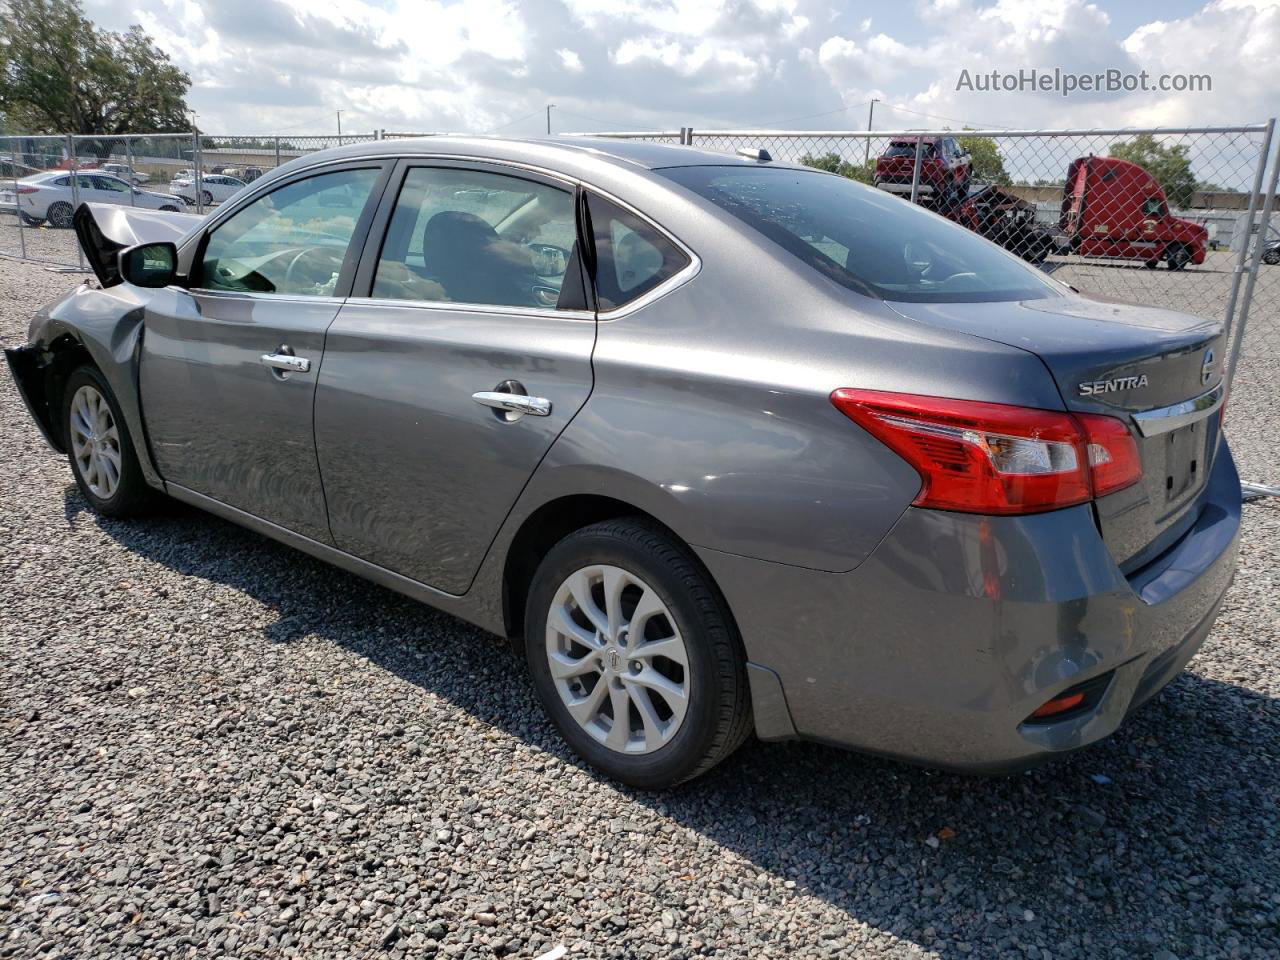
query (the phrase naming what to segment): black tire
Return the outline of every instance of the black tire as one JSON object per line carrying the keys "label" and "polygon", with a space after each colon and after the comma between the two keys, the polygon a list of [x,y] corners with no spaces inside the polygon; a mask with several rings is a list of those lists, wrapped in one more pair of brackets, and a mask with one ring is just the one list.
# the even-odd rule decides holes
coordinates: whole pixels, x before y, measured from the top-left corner
{"label": "black tire", "polygon": [[[541,703],[571,748],[590,764],[612,778],[642,789],[665,789],[705,773],[739,747],[753,729],[742,644],[724,600],[689,550],[662,528],[641,518],[621,518],[594,524],[565,537],[548,552],[533,577],[526,609],[525,649],[534,685]],[[548,662],[545,631],[551,605],[560,586],[573,572],[594,564],[612,564],[642,579],[662,599],[684,640],[688,659],[688,705],[682,722],[669,741],[649,754],[630,755],[610,749],[587,732],[570,714],[555,687]]]}
{"label": "black tire", "polygon": [[[154,507],[157,497],[152,488],[147,485],[134,449],[128,427],[120,411],[119,403],[106,380],[96,368],[86,365],[78,368],[68,377],[62,393],[61,418],[63,438],[74,479],[82,495],[96,513],[107,517],[120,518],[142,514]],[[72,436],[71,415],[76,396],[82,387],[90,387],[103,397],[116,430],[116,443],[120,464],[118,483],[110,496],[104,497],[94,491],[76,454]]]}
{"label": "black tire", "polygon": [[71,204],[60,201],[50,205],[46,212],[46,218],[50,226],[58,228],[68,228],[72,225],[73,211]]}
{"label": "black tire", "polygon": [[1276,265],[1280,264],[1280,249],[1275,249],[1266,252],[1263,256],[1263,262],[1270,265]]}
{"label": "black tire", "polygon": [[1165,257],[1168,269],[1172,271],[1179,271],[1184,269],[1191,259],[1190,251],[1184,246],[1180,245],[1173,245],[1165,252]]}
{"label": "black tire", "polygon": [[205,190],[201,192],[201,198],[203,206],[210,206],[213,202],[213,198],[211,192]]}
{"label": "black tire", "polygon": [[1157,269],[1159,265],[1160,260],[1148,260],[1144,262],[1144,268],[1152,270]]}
{"label": "black tire", "polygon": [[159,208],[162,212],[180,212],[178,207],[170,204],[166,204]]}
{"label": "black tire", "polygon": [[32,227],[37,227],[45,222],[43,218],[34,217],[24,213],[20,213],[21,220],[24,225]]}

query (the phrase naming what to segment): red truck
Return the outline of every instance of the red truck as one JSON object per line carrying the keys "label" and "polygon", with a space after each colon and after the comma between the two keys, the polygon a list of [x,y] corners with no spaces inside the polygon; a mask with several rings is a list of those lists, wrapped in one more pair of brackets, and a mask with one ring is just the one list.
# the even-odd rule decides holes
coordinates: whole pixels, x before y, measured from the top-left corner
{"label": "red truck", "polygon": [[1163,260],[1170,270],[1181,270],[1189,263],[1202,264],[1205,258],[1208,234],[1204,226],[1170,215],[1166,196],[1159,184],[1142,166],[1117,158],[1090,156],[1073,160],[1068,169],[1061,206],[1060,227],[1070,240],[1072,251],[1080,256],[1114,258],[1140,261],[1153,270]]}

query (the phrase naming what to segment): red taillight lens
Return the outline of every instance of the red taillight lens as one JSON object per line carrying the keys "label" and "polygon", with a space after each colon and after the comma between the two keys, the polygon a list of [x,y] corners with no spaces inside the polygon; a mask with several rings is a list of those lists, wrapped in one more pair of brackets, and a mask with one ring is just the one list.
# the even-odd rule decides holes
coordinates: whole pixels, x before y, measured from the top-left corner
{"label": "red taillight lens", "polygon": [[923,485],[913,504],[938,509],[988,514],[1019,514],[1039,512],[1086,502],[1095,496],[1090,461],[1103,471],[1108,492],[1135,481],[1141,472],[1136,447],[1123,422],[1107,417],[1089,417],[1089,426],[1069,413],[989,403],[844,388],[831,394],[833,405],[904,458],[920,473]]}
{"label": "red taillight lens", "polygon": [[1137,445],[1127,426],[1120,420],[1108,416],[1079,414],[1074,416],[1084,429],[1094,496],[1099,497],[1132,485],[1141,478],[1142,469]]}
{"label": "red taillight lens", "polygon": [[16,194],[33,194],[38,192],[38,188],[30,186],[18,186],[16,190]]}

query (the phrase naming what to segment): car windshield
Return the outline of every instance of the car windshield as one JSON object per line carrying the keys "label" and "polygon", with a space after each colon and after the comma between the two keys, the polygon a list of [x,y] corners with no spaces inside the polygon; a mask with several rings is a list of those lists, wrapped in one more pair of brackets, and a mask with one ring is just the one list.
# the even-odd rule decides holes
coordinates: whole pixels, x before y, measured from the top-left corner
{"label": "car windshield", "polygon": [[1035,269],[972,232],[910,202],[839,176],[789,168],[697,166],[664,169],[658,172],[707,199],[750,226],[833,281],[855,291],[889,301],[928,302],[979,302],[1039,299],[1062,294],[1057,285]]}

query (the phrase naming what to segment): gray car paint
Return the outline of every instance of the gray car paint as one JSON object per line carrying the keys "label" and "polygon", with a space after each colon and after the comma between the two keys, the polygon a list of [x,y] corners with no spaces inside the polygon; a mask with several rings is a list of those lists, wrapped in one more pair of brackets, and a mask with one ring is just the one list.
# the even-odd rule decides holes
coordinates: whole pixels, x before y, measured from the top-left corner
{"label": "gray car paint", "polygon": [[[456,596],[393,569],[397,564],[426,579],[431,570],[413,566],[412,545],[440,532],[362,526],[377,559],[360,558],[280,522],[168,481],[169,492],[500,633],[509,625],[502,597],[507,553],[524,523],[549,503],[586,493],[610,496],[651,514],[693,545],[726,597],[744,635],[758,727],[767,736],[800,735],[949,766],[991,770],[1084,743],[1110,731],[1126,711],[1195,648],[1232,573],[1238,518],[1238,485],[1224,442],[1219,441],[1213,481],[1195,496],[1194,525],[1170,551],[1181,586],[1164,597],[1140,584],[1163,559],[1125,576],[1100,533],[1092,505],[1027,517],[987,518],[909,508],[919,484],[914,471],[829,406],[831,389],[855,386],[1063,409],[1063,395],[1034,342],[943,319],[939,308],[926,320],[838,287],[766,244],[747,227],[647,168],[670,163],[748,164],[754,161],[649,144],[435,138],[353,146],[294,161],[268,175],[210,220],[214,223],[291,173],[353,158],[442,155],[526,165],[589,184],[643,211],[697,254],[699,276],[643,308],[598,322],[591,396],[538,464],[528,441],[498,451],[491,463],[507,475],[484,526],[509,508],[465,595]],[[154,296],[191,296],[180,290],[150,292],[124,287],[82,289],[32,324],[32,349],[42,351],[60,334],[76,337],[108,374],[148,465],[137,393],[137,338],[144,308]],[[389,452],[411,418],[405,397],[421,398],[421,375],[407,366],[379,378],[334,369],[369,415],[349,418],[321,404],[321,444],[344,443],[330,469],[366,481],[348,430],[364,430]],[[1026,731],[1020,721],[1044,699],[1092,671],[1117,671],[1104,704],[1077,724]],[[504,359],[482,324],[466,336],[491,341],[474,366],[489,373],[473,389],[528,371],[536,350],[527,342]],[[204,424],[228,455],[227,475],[249,477],[255,451],[239,422]],[[448,394],[453,416],[473,418],[467,441],[479,456],[490,410]],[[1037,302],[1055,333],[1070,338],[1057,313],[1093,309],[1063,289],[1063,296]],[[469,463],[472,497],[486,497],[485,470]],[[178,246],[184,270],[194,258],[201,227]],[[550,346],[560,362],[571,355],[581,377],[582,347]],[[527,417],[488,434],[505,437],[531,424]],[[438,583],[456,587],[464,577],[442,570]],[[464,573],[483,546],[468,542]],[[351,302],[351,318],[378,307]],[[354,345],[366,330],[338,330]],[[533,472],[509,504],[522,470]],[[465,349],[457,334],[448,349]]]}

